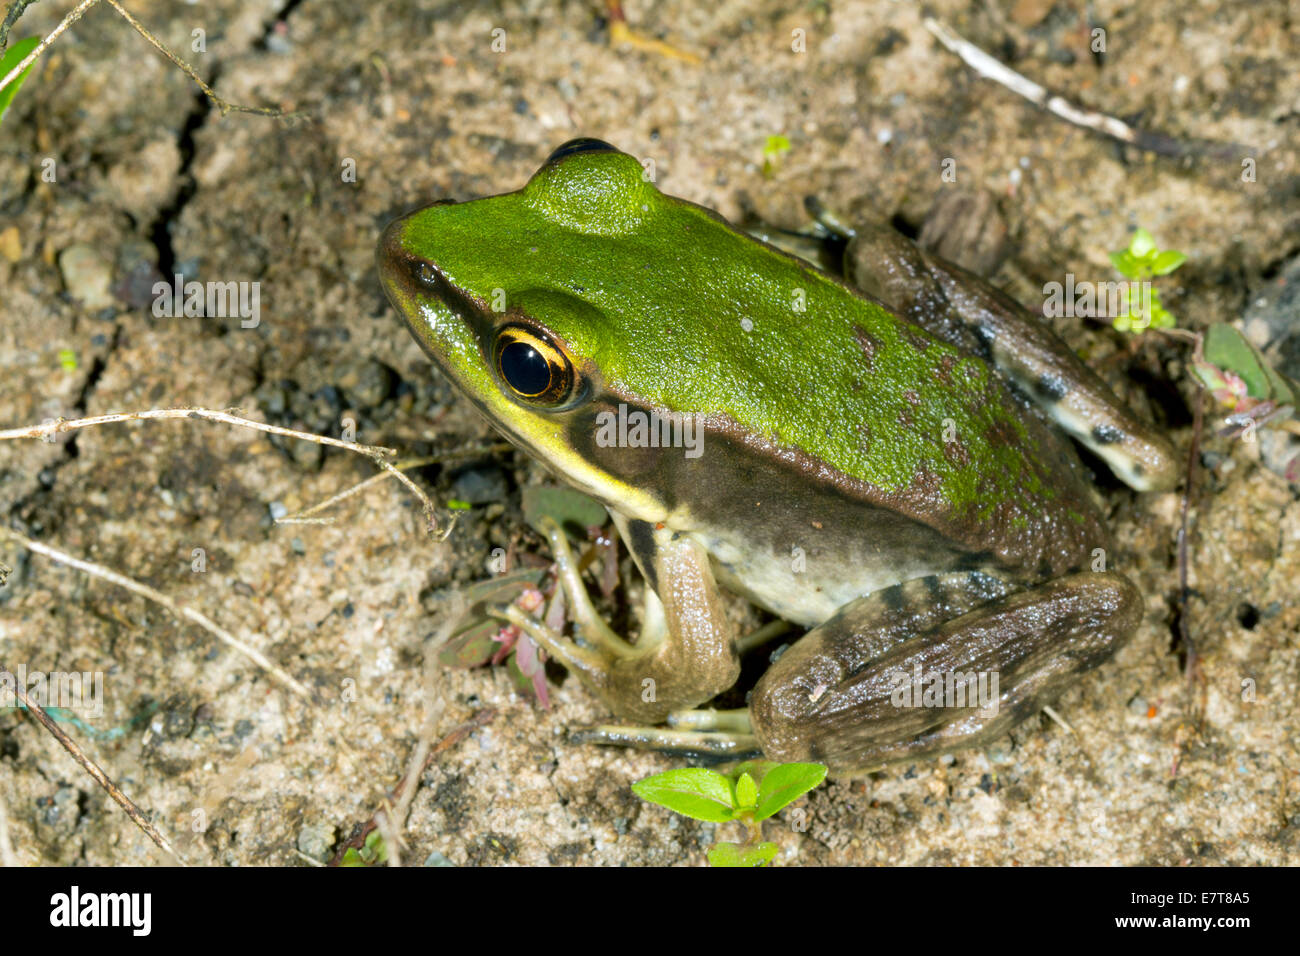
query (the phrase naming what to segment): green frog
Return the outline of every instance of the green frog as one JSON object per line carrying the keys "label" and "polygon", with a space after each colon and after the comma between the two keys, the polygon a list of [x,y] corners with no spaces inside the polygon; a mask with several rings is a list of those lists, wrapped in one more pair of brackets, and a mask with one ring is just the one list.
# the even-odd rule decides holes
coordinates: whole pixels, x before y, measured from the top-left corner
{"label": "green frog", "polygon": [[[614,632],[591,602],[563,531],[546,528],[573,619],[573,639],[511,606],[498,609],[598,696],[621,723],[594,728],[586,739],[727,755],[759,751],[775,761],[817,761],[843,773],[988,744],[1112,654],[1139,625],[1140,591],[1107,564],[1108,534],[1069,434],[1137,490],[1171,489],[1179,476],[1170,442],[1138,418],[1056,336],[998,290],[886,228],[844,230],[823,217],[845,242],[842,277],[742,232],[710,209],[660,193],[638,160],[597,139],[580,139],[559,147],[521,190],[461,203],[439,202],[390,223],[379,242],[378,264],[386,294],[434,363],[508,438],[606,507],[647,586],[636,640]],[[740,710],[699,709],[737,681],[743,647],[723,607],[722,588],[739,594],[786,622],[809,630],[771,663]]]}

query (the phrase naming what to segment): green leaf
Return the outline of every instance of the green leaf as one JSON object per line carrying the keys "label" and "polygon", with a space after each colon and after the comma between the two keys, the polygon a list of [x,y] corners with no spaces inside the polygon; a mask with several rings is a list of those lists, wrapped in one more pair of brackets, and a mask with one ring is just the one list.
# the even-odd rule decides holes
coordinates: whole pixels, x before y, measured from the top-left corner
{"label": "green leaf", "polygon": [[[10,45],[0,59],[0,80],[4,77],[26,57],[39,42],[39,37],[29,37],[17,41]],[[31,69],[30,64],[10,85],[0,92],[0,120],[2,120],[6,111]]]}
{"label": "green leaf", "polygon": [[1149,231],[1139,227],[1132,236],[1128,249],[1132,256],[1138,259],[1143,259],[1155,252],[1157,248],[1153,237]]}
{"label": "green leaf", "polygon": [[521,503],[524,517],[528,524],[541,534],[545,534],[540,522],[543,517],[551,518],[571,535],[585,541],[587,528],[604,526],[609,520],[608,513],[603,505],[578,491],[567,487],[534,485],[525,487],[521,495]]}
{"label": "green leaf", "polygon": [[494,620],[483,620],[475,623],[453,635],[439,652],[438,657],[441,664],[454,668],[472,668],[486,663],[503,645],[493,638],[503,626],[502,622]]}
{"label": "green leaf", "polygon": [[507,671],[518,691],[526,697],[532,699],[535,695],[535,689],[532,678],[522,672],[518,664],[517,653],[512,652],[506,661]]}
{"label": "green leaf", "polygon": [[1153,274],[1158,276],[1168,274],[1180,267],[1187,259],[1186,254],[1175,250],[1164,250],[1155,256],[1151,264],[1151,270]]}
{"label": "green leaf", "polygon": [[381,832],[376,829],[367,836],[362,849],[349,848],[345,853],[340,861],[340,866],[349,867],[369,867],[387,861],[387,850]]}
{"label": "green leaf", "polygon": [[813,763],[790,763],[780,765],[772,770],[763,778],[755,814],[756,821],[766,819],[819,785],[825,778],[828,768],[824,765]]}
{"label": "green leaf", "polygon": [[1227,324],[1220,323],[1209,326],[1205,334],[1203,352],[1206,360],[1221,369],[1235,373],[1245,383],[1248,395],[1259,400],[1273,400],[1280,404],[1295,404],[1300,393],[1300,386],[1276,372],[1251,343],[1235,328]]}
{"label": "green leaf", "polygon": [[707,857],[710,865],[717,867],[757,867],[766,865],[775,857],[779,849],[776,843],[765,842],[747,846],[728,842],[721,842],[714,845],[708,852]]}
{"label": "green leaf", "polygon": [[1116,270],[1128,278],[1137,278],[1138,262],[1127,250],[1109,252],[1108,256]]}
{"label": "green leaf", "polygon": [[1153,300],[1149,328],[1171,328],[1175,326],[1175,319],[1172,313],[1162,307],[1157,301]]}
{"label": "green leaf", "polygon": [[741,774],[748,774],[757,782],[761,782],[765,775],[780,764],[775,761],[764,759],[754,759],[742,762],[731,770],[730,776],[734,779],[738,778]]}
{"label": "green leaf", "polygon": [[753,778],[747,773],[742,773],[736,781],[735,792],[736,808],[741,809],[754,809],[758,794],[758,787]]}
{"label": "green leaf", "polygon": [[632,791],[646,801],[660,805],[685,816],[708,822],[728,822],[735,818],[733,790],[730,781],[720,773],[703,768],[683,768],[658,774],[632,784]]}
{"label": "green leaf", "polygon": [[475,583],[461,591],[465,608],[445,646],[439,652],[439,659],[445,666],[469,668],[484,663],[502,646],[492,638],[502,625],[501,621],[488,615],[487,608],[511,603],[528,587],[536,588],[545,574],[545,569],[520,569]]}
{"label": "green leaf", "polygon": [[763,153],[765,158],[774,158],[790,150],[791,144],[789,140],[786,136],[780,134],[767,137]]}
{"label": "green leaf", "polygon": [[78,364],[75,351],[67,348],[58,350],[58,359],[61,367],[66,371],[71,372],[76,371]]}

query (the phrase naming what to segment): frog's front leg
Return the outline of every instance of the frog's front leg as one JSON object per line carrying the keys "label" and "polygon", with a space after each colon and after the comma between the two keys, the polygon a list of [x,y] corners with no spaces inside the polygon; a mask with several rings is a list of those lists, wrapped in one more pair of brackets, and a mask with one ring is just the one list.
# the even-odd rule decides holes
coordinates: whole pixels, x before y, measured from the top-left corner
{"label": "frog's front leg", "polygon": [[757,684],[750,702],[751,726],[766,756],[779,761],[816,761],[842,772],[869,770],[898,759],[930,757],[948,751],[986,745],[1047,703],[1080,673],[1104,661],[1136,628],[1141,614],[1140,594],[1124,577],[1113,573],[1079,573],[1012,594],[1010,586],[981,573],[916,579],[857,600],[787,650]]}
{"label": "frog's front leg", "polygon": [[699,705],[732,686],[739,675],[740,665],[731,628],[725,615],[706,551],[693,538],[642,522],[615,517],[617,525],[646,580],[646,611],[639,640],[633,645],[614,633],[592,605],[563,531],[547,518],[545,526],[578,633],[589,647],[581,647],[513,607],[501,612],[506,619],[520,627],[582,681],[619,717],[651,724],[663,722],[670,713]]}

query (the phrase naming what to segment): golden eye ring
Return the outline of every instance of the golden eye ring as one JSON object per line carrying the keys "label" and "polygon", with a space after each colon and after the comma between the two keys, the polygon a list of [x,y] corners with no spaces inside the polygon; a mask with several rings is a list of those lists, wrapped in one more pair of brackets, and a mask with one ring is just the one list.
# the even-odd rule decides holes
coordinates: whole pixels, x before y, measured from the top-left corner
{"label": "golden eye ring", "polygon": [[516,399],[531,405],[542,407],[555,407],[567,401],[572,393],[575,379],[573,364],[565,352],[552,340],[530,328],[510,324],[498,332],[494,348],[494,359],[498,376]]}

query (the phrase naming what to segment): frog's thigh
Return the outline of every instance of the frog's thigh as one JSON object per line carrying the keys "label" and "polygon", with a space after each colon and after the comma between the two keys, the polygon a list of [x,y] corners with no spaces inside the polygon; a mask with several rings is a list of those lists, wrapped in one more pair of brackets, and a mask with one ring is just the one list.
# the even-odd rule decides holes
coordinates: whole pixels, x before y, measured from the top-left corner
{"label": "frog's thigh", "polygon": [[[896,759],[917,758],[988,743],[1048,702],[1079,674],[1103,661],[1137,627],[1141,611],[1140,593],[1123,577],[1113,573],[1080,573],[981,603],[978,582],[968,587],[958,575],[912,581],[858,600],[789,649],[760,680],[750,701],[752,727],[767,757],[783,761],[817,760],[839,771],[869,770]],[[938,603],[960,614],[937,622],[927,610],[911,610],[937,582],[946,592]]]}
{"label": "frog's thigh", "polygon": [[846,251],[845,267],[848,280],[895,311],[951,343],[985,357],[1066,431],[1108,463],[1120,478],[1137,490],[1168,489],[1178,482],[1178,464],[1169,442],[1128,408],[1093,370],[1089,369],[1060,338],[1016,302],[978,276],[923,250],[887,225],[860,228]]}

